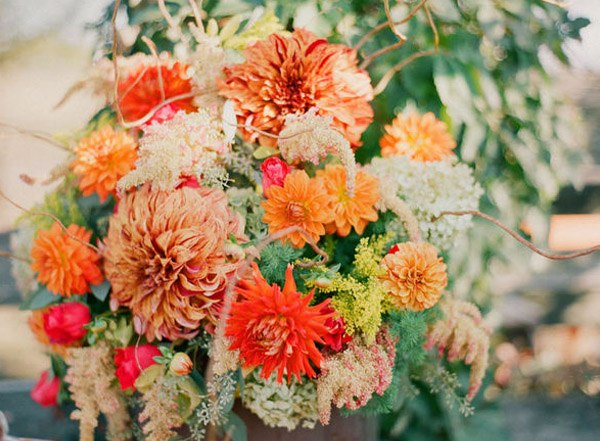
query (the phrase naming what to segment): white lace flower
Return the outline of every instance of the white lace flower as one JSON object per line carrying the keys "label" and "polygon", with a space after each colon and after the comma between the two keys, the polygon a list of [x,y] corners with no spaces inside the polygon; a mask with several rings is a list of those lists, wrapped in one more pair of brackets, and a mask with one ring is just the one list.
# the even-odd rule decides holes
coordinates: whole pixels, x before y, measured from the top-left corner
{"label": "white lace flower", "polygon": [[[483,193],[481,186],[474,179],[471,168],[453,158],[435,162],[425,162],[413,161],[404,156],[396,156],[385,158],[376,158],[365,168],[366,172],[379,178],[384,188],[406,202],[418,221],[423,238],[440,249],[447,249],[451,247],[457,234],[471,227],[471,216],[447,216],[434,220],[443,211],[478,210],[479,199]],[[388,227],[395,230],[403,229],[401,221],[394,221]],[[390,207],[379,206],[383,212]]]}

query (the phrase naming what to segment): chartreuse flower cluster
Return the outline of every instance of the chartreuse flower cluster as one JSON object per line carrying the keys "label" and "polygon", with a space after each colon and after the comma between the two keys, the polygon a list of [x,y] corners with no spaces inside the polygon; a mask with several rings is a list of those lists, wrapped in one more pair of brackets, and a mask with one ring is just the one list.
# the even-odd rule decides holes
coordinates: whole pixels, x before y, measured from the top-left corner
{"label": "chartreuse flower cluster", "polygon": [[[22,219],[14,250],[24,259],[14,266],[24,291],[32,291],[23,307],[33,310],[29,323],[37,339],[52,353],[52,369],[43,375],[32,396],[43,405],[74,403],[72,418],[80,422],[81,440],[93,440],[100,415],[106,416],[109,440],[167,440],[188,432],[199,439],[213,430],[241,434],[241,419],[232,411],[236,397],[268,426],[292,429],[330,423],[332,408],[383,410],[397,384],[411,385],[414,370],[435,371],[423,343],[473,367],[468,398],[474,397],[487,363],[488,334],[476,309],[451,299],[446,265],[440,254],[470,222],[458,217],[435,218],[444,210],[474,209],[481,193],[470,169],[451,153],[456,143],[433,114],[398,116],[381,140],[382,157],[359,167],[353,154],[373,119],[373,90],[368,72],[359,67],[358,52],[344,44],[334,44],[303,28],[287,32],[272,10],[217,20],[182,7],[176,18],[164,11],[168,38],[176,40],[174,53],[135,54],[103,61],[89,83],[113,97],[89,125],[72,137],[74,150],[65,165],[63,182],[32,215]],[[441,301],[440,314],[431,313]]]}

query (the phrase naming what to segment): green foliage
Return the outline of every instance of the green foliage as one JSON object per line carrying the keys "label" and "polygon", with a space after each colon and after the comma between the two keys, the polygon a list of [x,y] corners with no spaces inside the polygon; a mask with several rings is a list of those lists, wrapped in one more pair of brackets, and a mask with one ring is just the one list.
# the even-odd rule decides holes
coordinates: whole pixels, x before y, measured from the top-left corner
{"label": "green foliage", "polygon": [[[75,184],[76,178],[72,175],[68,175],[62,184],[54,191],[49,193],[45,196],[44,201],[41,205],[34,207],[32,211],[36,213],[51,213],[57,218],[66,226],[73,224],[84,226],[86,225],[85,219],[77,203],[80,193]],[[47,230],[51,228],[55,221],[49,216],[41,214],[32,216],[28,215],[23,216],[33,225],[35,230]]]}
{"label": "green foliage", "polygon": [[281,286],[283,286],[285,282],[285,273],[288,265],[302,256],[302,250],[294,248],[288,244],[284,244],[278,241],[267,245],[262,251],[260,261],[257,263],[262,274],[269,284],[276,283]]}

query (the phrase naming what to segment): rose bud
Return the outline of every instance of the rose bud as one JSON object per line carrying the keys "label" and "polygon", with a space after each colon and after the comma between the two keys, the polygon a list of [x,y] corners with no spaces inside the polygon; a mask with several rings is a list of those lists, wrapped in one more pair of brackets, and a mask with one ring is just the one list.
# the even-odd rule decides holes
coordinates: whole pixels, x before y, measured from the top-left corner
{"label": "rose bud", "polygon": [[69,302],[49,307],[47,311],[43,314],[44,329],[51,343],[66,345],[79,341],[86,335],[87,330],[83,327],[91,322],[91,314],[88,306],[79,302]]}
{"label": "rose bud", "polygon": [[116,375],[123,391],[132,388],[135,390],[134,383],[144,369],[152,365],[157,364],[153,357],[162,356],[157,346],[150,344],[116,349],[114,360],[116,368]]}
{"label": "rose bud", "polygon": [[263,195],[264,193],[266,197],[266,191],[271,185],[282,186],[286,177],[291,171],[290,166],[284,161],[276,157],[269,157],[261,164],[260,169],[263,173],[262,180]]}
{"label": "rose bud", "polygon": [[[335,352],[341,351],[346,343],[353,339],[345,333],[345,324],[342,318],[328,317],[324,324],[329,331],[329,334],[324,335],[323,338],[326,346],[327,346]],[[321,313],[325,314],[329,314],[336,311],[328,305],[321,309]]]}
{"label": "rose bud", "polygon": [[179,376],[183,376],[187,375],[191,373],[193,368],[193,363],[189,356],[186,353],[178,352],[172,358],[169,368],[170,372],[174,374]]}
{"label": "rose bud", "polygon": [[43,407],[57,406],[57,399],[60,387],[60,380],[56,375],[49,379],[49,371],[44,371],[30,393],[31,399]]}

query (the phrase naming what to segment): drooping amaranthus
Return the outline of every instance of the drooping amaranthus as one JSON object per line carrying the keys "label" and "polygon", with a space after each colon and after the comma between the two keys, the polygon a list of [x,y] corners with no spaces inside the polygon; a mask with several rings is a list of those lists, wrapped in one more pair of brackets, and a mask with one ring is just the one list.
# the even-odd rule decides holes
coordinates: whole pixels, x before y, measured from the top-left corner
{"label": "drooping amaranthus", "polygon": [[446,351],[448,361],[461,360],[471,366],[468,392],[466,397],[470,400],[475,397],[480,387],[488,365],[491,330],[484,321],[479,310],[474,304],[447,296],[440,304],[444,318],[432,324],[429,329],[426,346],[427,349],[437,348],[441,357]]}

